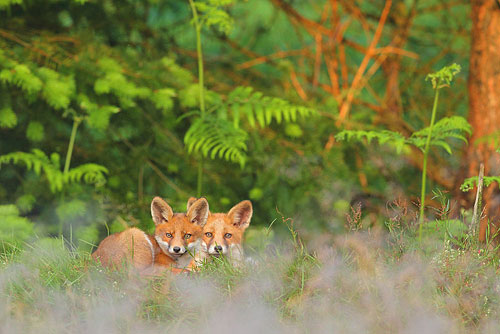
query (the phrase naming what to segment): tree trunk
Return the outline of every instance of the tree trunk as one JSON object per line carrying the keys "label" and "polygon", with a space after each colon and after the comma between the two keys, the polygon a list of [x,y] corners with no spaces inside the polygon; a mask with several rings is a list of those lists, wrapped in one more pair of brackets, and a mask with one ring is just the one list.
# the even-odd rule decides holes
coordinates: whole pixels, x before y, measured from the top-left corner
{"label": "tree trunk", "polygon": [[[470,110],[468,119],[472,126],[474,131],[464,157],[464,167],[463,172],[469,176],[478,176],[480,162],[485,164],[485,175],[500,175],[500,154],[495,152],[499,145],[500,129],[500,8],[496,0],[472,0],[472,24],[470,66],[468,85]],[[486,218],[480,222],[479,241],[485,241],[488,224],[488,219],[493,233],[500,227],[500,194],[498,186],[494,184],[484,191],[484,198]],[[471,205],[471,200],[469,199],[463,203]]]}

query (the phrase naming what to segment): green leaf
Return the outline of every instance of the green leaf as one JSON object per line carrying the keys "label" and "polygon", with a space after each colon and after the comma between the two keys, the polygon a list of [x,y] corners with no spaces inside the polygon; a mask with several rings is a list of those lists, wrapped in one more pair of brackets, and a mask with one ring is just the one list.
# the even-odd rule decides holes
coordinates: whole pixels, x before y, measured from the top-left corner
{"label": "green leaf", "polygon": [[444,67],[438,71],[427,75],[426,80],[430,80],[434,89],[439,89],[444,87],[449,86],[453,79],[461,70],[461,66],[455,63]]}
{"label": "green leaf", "polygon": [[44,130],[44,126],[39,122],[35,121],[31,121],[28,125],[26,132],[26,137],[31,141],[35,142],[39,142],[43,140],[45,134]]}
{"label": "green leaf", "polygon": [[230,121],[218,119],[214,117],[206,116],[208,117],[196,119],[186,133],[184,140],[189,153],[194,154],[201,154],[205,157],[209,157],[212,159],[219,158],[238,163],[243,167],[246,159],[245,151],[247,150],[246,141],[248,136],[246,132],[241,129],[234,127]]}
{"label": "green leaf", "polygon": [[5,107],[7,108],[0,109],[0,127],[7,128],[12,128],[16,126],[17,124],[17,117],[15,113],[13,112],[11,108]]}

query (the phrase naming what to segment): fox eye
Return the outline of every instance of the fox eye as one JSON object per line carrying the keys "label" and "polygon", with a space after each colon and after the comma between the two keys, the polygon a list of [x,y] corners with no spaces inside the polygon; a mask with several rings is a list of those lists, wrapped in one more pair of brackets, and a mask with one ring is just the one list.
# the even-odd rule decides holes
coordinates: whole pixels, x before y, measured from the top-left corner
{"label": "fox eye", "polygon": [[186,238],[184,239],[189,239],[192,235],[188,233],[187,234],[186,233],[184,237]]}
{"label": "fox eye", "polygon": [[166,237],[168,238],[172,238],[172,234],[170,233],[166,233]]}
{"label": "fox eye", "polygon": [[206,236],[210,238],[211,236],[212,238],[212,233],[210,232],[205,233]]}
{"label": "fox eye", "polygon": [[228,239],[232,237],[232,234],[231,233],[227,233],[223,236],[227,239]]}

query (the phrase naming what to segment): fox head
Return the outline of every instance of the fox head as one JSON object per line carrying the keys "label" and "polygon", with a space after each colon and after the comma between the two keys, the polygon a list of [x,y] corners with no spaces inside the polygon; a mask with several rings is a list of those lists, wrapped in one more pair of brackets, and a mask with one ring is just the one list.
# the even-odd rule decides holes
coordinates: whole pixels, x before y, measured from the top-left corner
{"label": "fox head", "polygon": [[164,200],[159,197],[155,197],[151,204],[151,212],[153,220],[155,224],[155,238],[163,252],[175,260],[198,246],[202,235],[203,227],[207,221],[209,210],[208,201],[203,197],[189,203],[187,213],[178,213],[174,214],[172,209]]}
{"label": "fox head", "polygon": [[[218,257],[222,254],[231,258],[235,259],[242,256],[242,248],[241,244],[244,232],[249,225],[253,213],[252,204],[249,200],[244,200],[233,207],[227,214],[223,213],[209,213],[208,219],[203,229],[203,233],[201,245],[201,250],[212,256]],[[189,199],[193,201],[194,199]]]}

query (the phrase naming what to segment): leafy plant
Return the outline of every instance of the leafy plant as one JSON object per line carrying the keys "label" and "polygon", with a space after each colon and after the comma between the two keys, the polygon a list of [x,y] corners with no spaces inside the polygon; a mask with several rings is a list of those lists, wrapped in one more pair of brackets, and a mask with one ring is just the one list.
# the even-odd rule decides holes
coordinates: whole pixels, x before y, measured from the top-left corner
{"label": "leafy plant", "polygon": [[[273,119],[278,123],[296,121],[298,116],[308,117],[316,113],[313,109],[292,104],[280,98],[268,97],[250,87],[238,87],[228,94],[225,100],[213,92],[207,96],[207,92],[204,86],[204,77],[203,56],[201,38],[201,31],[204,26],[209,27],[213,26],[223,33],[228,34],[232,28],[233,20],[222,8],[232,4],[234,0],[213,0],[199,1],[189,0],[196,32],[198,69],[198,76],[199,112],[190,113],[199,116],[192,123],[185,135],[184,140],[189,153],[196,154],[213,159],[217,157],[222,158],[227,161],[239,163],[242,168],[245,164],[247,147],[246,142],[248,135],[242,128],[240,122],[243,117],[247,120],[250,128],[256,128],[257,124],[262,128],[270,125]],[[201,196],[202,186],[203,164],[201,159],[198,165],[197,194]],[[182,99],[186,105],[194,105],[192,97],[195,87],[188,87],[189,93]],[[207,97],[211,97],[212,105],[207,110]]]}
{"label": "leafy plant", "polygon": [[1,220],[0,229],[0,252],[10,248],[18,246],[22,242],[27,240],[33,236],[33,223],[25,217],[21,217],[18,208],[14,205],[0,205],[0,222]]}
{"label": "leafy plant", "polygon": [[59,153],[52,153],[49,158],[43,151],[34,148],[31,153],[23,152],[15,152],[0,156],[0,165],[10,163],[18,165],[23,164],[28,170],[32,170],[39,176],[43,174],[49,183],[49,189],[54,193],[62,191],[64,186],[71,183],[83,182],[88,184],[101,185],[106,181],[105,176],[108,172],[105,167],[92,163],[81,165],[77,167],[69,169],[65,172],[61,170]]}
{"label": "leafy plant", "polygon": [[337,140],[350,141],[358,141],[367,140],[369,144],[374,138],[382,144],[388,144],[396,148],[398,154],[408,145],[412,145],[420,149],[423,153],[423,160],[421,190],[419,239],[421,239],[424,218],[426,187],[427,163],[429,152],[431,146],[438,146],[442,148],[451,155],[451,148],[446,141],[447,139],[454,138],[467,142],[465,135],[471,133],[472,129],[467,120],[459,116],[445,117],[436,122],[436,118],[439,95],[439,90],[450,85],[453,79],[460,71],[461,67],[456,64],[444,67],[438,71],[427,75],[426,79],[431,81],[434,92],[434,101],[431,116],[430,126],[413,133],[408,139],[399,133],[386,130],[378,131],[346,130],[340,132],[336,137]]}

